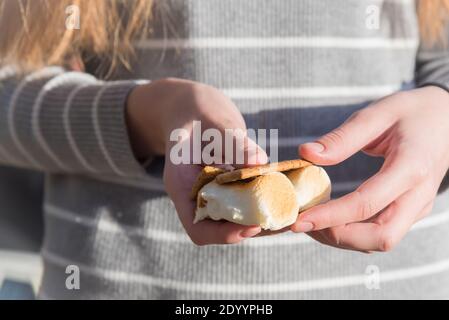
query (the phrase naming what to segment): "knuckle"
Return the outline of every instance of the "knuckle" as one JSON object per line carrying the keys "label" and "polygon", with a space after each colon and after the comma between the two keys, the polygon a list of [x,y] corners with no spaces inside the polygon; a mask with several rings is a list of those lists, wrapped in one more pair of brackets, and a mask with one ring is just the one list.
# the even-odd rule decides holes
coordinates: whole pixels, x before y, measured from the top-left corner
{"label": "knuckle", "polygon": [[237,238],[232,234],[225,234],[222,238],[222,243],[225,244],[233,244],[239,241],[235,239]]}
{"label": "knuckle", "polygon": [[389,252],[393,250],[397,244],[398,242],[396,238],[392,232],[388,231],[384,231],[381,236],[379,240],[379,251],[384,252]]}
{"label": "knuckle", "polygon": [[413,183],[418,183],[423,181],[427,178],[428,178],[430,172],[428,166],[425,164],[420,164],[422,163],[418,164],[412,165],[412,169],[410,173],[410,182]]}
{"label": "knuckle", "polygon": [[336,225],[335,220],[330,214],[326,214],[321,217],[321,220],[316,221],[314,224],[315,224],[315,228],[321,229],[324,227],[328,227]]}
{"label": "knuckle", "polygon": [[380,118],[385,118],[387,115],[375,104],[374,104],[359,110],[353,113],[345,122],[345,123],[350,122],[355,122],[359,123],[368,124],[373,120],[371,119],[382,117]]}
{"label": "knuckle", "polygon": [[375,214],[373,205],[372,205],[371,201],[363,198],[362,191],[358,190],[354,192],[357,198],[357,204],[356,213],[357,221],[362,221],[366,220],[371,217]]}
{"label": "knuckle", "polygon": [[374,116],[375,109],[374,111],[373,107],[366,107],[366,108],[359,110],[351,114],[351,116],[345,121],[347,122],[357,120],[355,121],[360,121],[364,122],[366,120]]}
{"label": "knuckle", "polygon": [[205,238],[194,235],[189,235],[190,238],[193,243],[197,246],[204,246],[208,243],[203,239]]}
{"label": "knuckle", "polygon": [[336,145],[343,146],[345,142],[345,129],[341,127],[339,127],[320,138],[318,142],[319,142],[325,145]]}

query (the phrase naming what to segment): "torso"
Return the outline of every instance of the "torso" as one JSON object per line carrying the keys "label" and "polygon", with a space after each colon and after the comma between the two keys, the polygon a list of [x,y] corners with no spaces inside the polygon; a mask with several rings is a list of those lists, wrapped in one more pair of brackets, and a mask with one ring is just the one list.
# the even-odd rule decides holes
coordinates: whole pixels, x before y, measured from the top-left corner
{"label": "torso", "polygon": [[[150,170],[153,181],[114,181],[75,176],[48,176],[46,205],[47,219],[44,253],[46,270],[42,290],[42,297],[97,298],[370,298],[420,297],[420,292],[427,291],[426,297],[447,297],[449,293],[448,224],[436,221],[446,221],[448,200],[440,196],[428,223],[410,233],[394,252],[383,255],[365,255],[325,247],[302,235],[288,234],[266,238],[254,239],[232,246],[195,247],[188,239],[179,222],[172,204],[163,191],[160,160]],[[172,0],[161,6],[152,38],[136,44],[138,59],[132,73],[123,72],[117,77],[157,79],[167,77],[181,77],[213,85],[230,96],[242,112],[249,128],[279,129],[279,160],[296,158],[298,144],[315,138],[336,127],[352,113],[380,97],[400,89],[413,87],[418,31],[413,1],[386,1],[381,8],[380,30],[372,30],[366,26],[366,9],[372,1],[350,0],[337,3],[331,0],[280,1],[274,0]],[[347,193],[379,169],[382,161],[359,154],[340,165],[328,169],[334,188],[334,197]],[[77,292],[64,289],[66,264],[79,264],[81,269],[82,287]],[[382,281],[379,291],[365,285],[371,271],[380,270]]]}

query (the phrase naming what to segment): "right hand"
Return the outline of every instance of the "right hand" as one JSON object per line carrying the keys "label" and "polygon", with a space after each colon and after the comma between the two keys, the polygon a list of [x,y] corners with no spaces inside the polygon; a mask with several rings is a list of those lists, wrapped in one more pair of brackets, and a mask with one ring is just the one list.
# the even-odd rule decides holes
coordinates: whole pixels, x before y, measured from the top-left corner
{"label": "right hand", "polygon": [[[170,149],[175,143],[170,141],[170,133],[176,129],[184,129],[191,134],[193,121],[201,121],[201,131],[211,128],[219,129],[224,139],[224,129],[246,129],[246,124],[240,112],[230,99],[218,90],[210,86],[194,82],[177,79],[165,79],[137,87],[130,94],[127,105],[127,117],[130,134],[134,150],[138,158],[143,158],[153,155],[165,155],[164,182],[166,190],[174,204],[181,222],[192,241],[197,245],[218,244],[232,244],[257,235],[261,232],[260,226],[244,226],[225,221],[218,221],[206,220],[193,224],[194,214],[196,203],[190,199],[191,188],[202,166],[190,164],[174,165],[170,159]],[[243,143],[235,143],[244,150],[245,157],[245,166],[264,164],[267,162],[267,155],[255,142],[245,137]]]}

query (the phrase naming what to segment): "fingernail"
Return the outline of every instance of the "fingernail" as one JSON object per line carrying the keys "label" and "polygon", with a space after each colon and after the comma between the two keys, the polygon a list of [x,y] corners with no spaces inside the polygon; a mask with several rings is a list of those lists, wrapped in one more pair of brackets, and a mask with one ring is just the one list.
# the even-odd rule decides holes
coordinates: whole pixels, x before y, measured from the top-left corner
{"label": "fingernail", "polygon": [[250,238],[255,236],[261,232],[261,229],[259,228],[251,228],[253,229],[248,229],[241,232],[240,235],[243,238]]}
{"label": "fingernail", "polygon": [[325,149],[323,145],[319,143],[314,142],[312,143],[308,143],[303,146],[306,147],[316,153],[320,153],[324,151],[324,149]]}
{"label": "fingernail", "polygon": [[300,222],[295,229],[298,231],[296,232],[309,232],[313,230],[314,228],[314,227],[313,223],[307,222]]}

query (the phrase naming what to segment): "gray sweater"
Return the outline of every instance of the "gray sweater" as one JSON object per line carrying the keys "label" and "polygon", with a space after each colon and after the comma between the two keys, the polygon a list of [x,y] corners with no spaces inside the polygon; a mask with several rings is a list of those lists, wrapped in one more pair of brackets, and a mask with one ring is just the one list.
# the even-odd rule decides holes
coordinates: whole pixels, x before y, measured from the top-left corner
{"label": "gray sweater", "polygon": [[[165,193],[161,178],[163,159],[155,159],[148,168],[143,168],[132,155],[124,117],[124,108],[127,95],[138,79],[157,79],[170,76],[191,79],[215,86],[231,97],[243,114],[249,128],[279,128],[279,160],[297,158],[297,145],[321,135],[336,127],[352,113],[380,97],[430,80],[449,84],[449,54],[441,49],[419,50],[417,19],[414,1],[408,0],[172,0],[159,2],[151,39],[136,42],[137,58],[132,73],[121,69],[116,75],[116,81],[100,81],[92,74],[69,72],[58,67],[50,67],[19,78],[12,66],[0,70],[0,164],[45,171],[45,241],[42,252],[45,270],[40,294],[42,298],[140,298],[147,299],[188,298],[449,298],[449,198],[447,193],[439,195],[431,215],[417,224],[392,253],[367,255],[326,247],[303,235],[288,233],[271,237],[252,239],[237,245],[197,247],[190,242],[179,222],[173,205]],[[342,164],[327,168],[334,185],[334,198],[349,192],[380,168],[381,160],[358,154]],[[65,285],[67,265],[77,265],[80,270],[80,290],[68,290]],[[367,28],[367,6],[375,4],[381,9],[380,29]]]}

